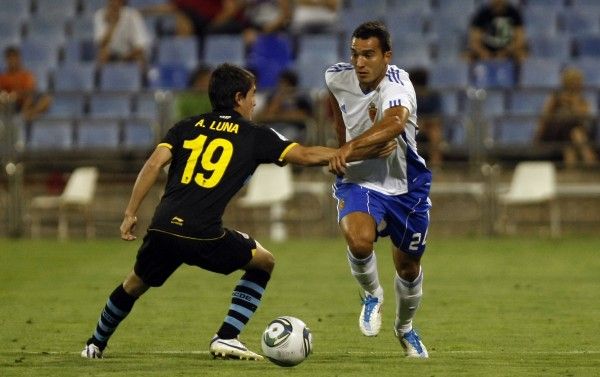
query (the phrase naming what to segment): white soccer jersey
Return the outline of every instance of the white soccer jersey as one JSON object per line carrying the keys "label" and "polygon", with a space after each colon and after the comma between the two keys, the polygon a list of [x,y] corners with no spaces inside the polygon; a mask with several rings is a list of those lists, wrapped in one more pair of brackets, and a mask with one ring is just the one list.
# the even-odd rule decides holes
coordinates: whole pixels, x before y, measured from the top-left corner
{"label": "white soccer jersey", "polygon": [[[353,140],[371,127],[373,123],[382,119],[384,111],[394,106],[402,106],[408,109],[409,115],[405,129],[397,138],[398,146],[396,151],[386,159],[373,159],[349,163],[346,174],[342,181],[357,183],[370,189],[390,195],[397,195],[406,193],[415,185],[430,184],[430,173],[425,164],[423,158],[418,155],[415,138],[417,133],[417,107],[415,91],[407,73],[394,65],[388,65],[386,76],[380,83],[376,89],[366,94],[362,92],[353,65],[346,63],[339,63],[330,67],[325,74],[326,85],[338,101],[346,129],[346,141]],[[370,107],[372,113],[377,110],[372,121],[369,112]]]}

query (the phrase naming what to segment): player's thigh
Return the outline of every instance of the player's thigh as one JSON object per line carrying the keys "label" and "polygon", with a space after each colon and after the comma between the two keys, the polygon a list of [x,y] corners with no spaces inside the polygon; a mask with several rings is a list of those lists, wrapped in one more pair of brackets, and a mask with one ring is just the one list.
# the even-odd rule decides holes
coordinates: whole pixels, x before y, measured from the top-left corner
{"label": "player's thigh", "polygon": [[[352,247],[371,247],[377,238],[377,227],[382,223],[385,211],[384,206],[380,203],[378,195],[371,190],[355,184],[349,183],[342,183],[338,181],[334,186],[334,195],[338,202],[338,222],[348,244]],[[371,244],[371,246],[365,245],[365,243]]]}
{"label": "player's thigh", "polygon": [[252,259],[256,252],[257,246],[256,241],[246,234],[233,230],[226,229],[223,236],[214,240],[192,240],[188,241],[189,247],[185,250],[183,258],[184,263],[202,268],[209,271],[224,274],[229,274],[246,266]]}
{"label": "player's thigh", "polygon": [[242,268],[245,270],[258,269],[271,273],[274,267],[275,262],[274,257],[271,252],[266,249],[256,240],[256,248],[252,258],[248,264]]}
{"label": "player's thigh", "polygon": [[176,237],[154,231],[150,231],[146,235],[138,252],[134,269],[135,274],[147,285],[153,287],[158,287],[162,285],[182,263],[176,250],[177,241]]}
{"label": "player's thigh", "polygon": [[414,201],[409,198],[402,198],[394,204],[388,212],[387,221],[388,232],[394,245],[403,252],[412,256],[419,257],[425,252],[427,235],[429,224],[429,206],[428,201]]}

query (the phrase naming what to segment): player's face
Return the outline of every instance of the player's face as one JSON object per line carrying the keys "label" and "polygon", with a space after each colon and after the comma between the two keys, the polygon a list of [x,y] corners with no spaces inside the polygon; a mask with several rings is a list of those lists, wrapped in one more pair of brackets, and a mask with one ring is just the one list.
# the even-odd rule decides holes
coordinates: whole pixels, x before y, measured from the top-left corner
{"label": "player's face", "polygon": [[247,92],[245,96],[238,92],[238,98],[237,102],[238,106],[238,112],[245,118],[252,121],[253,113],[254,109],[256,105],[256,87],[255,85]]}
{"label": "player's face", "polygon": [[391,56],[391,52],[383,52],[378,39],[374,37],[366,39],[353,38],[351,48],[351,61],[362,89],[367,89],[374,90],[385,75]]}

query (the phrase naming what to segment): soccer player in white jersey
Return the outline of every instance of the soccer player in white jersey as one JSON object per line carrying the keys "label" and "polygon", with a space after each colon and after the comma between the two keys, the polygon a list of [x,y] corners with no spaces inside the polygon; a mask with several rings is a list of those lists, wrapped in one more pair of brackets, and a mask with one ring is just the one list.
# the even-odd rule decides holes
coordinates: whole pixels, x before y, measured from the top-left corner
{"label": "soccer player in white jersey", "polygon": [[[351,50],[351,64],[338,63],[328,69],[325,76],[334,113],[334,123],[341,148],[331,160],[328,167],[339,175],[333,188],[338,204],[338,222],[348,245],[347,256],[352,274],[365,292],[359,323],[360,329],[365,336],[377,336],[381,326],[381,310],[384,299],[384,293],[379,280],[374,244],[380,236],[390,236],[396,273],[394,281],[396,301],[395,333],[408,357],[428,358],[428,353],[411,323],[421,300],[423,277],[420,260],[424,251],[429,221],[431,172],[427,168],[423,159],[418,155],[415,140],[417,132],[417,106],[415,92],[407,73],[390,63],[392,56],[390,36],[384,24],[377,22],[366,22],[357,27],[352,35]],[[396,139],[397,151],[385,159],[347,162],[347,157],[353,150]],[[397,117],[401,121],[387,125],[382,120]]]}

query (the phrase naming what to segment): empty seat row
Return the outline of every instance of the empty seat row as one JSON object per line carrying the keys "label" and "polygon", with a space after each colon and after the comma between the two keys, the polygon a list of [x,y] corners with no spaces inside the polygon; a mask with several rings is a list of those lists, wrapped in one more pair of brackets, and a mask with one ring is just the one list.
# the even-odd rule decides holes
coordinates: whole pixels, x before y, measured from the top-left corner
{"label": "empty seat row", "polygon": [[76,121],[66,119],[60,120],[54,120],[44,119],[32,122],[24,132],[22,138],[27,151],[59,151],[80,150],[113,149],[121,148],[125,151],[139,149],[145,150],[154,146],[156,137],[152,121],[148,119],[138,118],[132,118],[122,122],[116,119],[98,120],[87,119]]}
{"label": "empty seat row", "polygon": [[153,119],[157,118],[157,105],[153,93],[145,92],[130,94],[132,93],[111,93],[95,92],[85,95],[75,92],[57,92],[53,94],[52,103],[48,111],[44,116],[47,118],[80,118],[84,117],[95,118],[116,118],[141,117]]}

